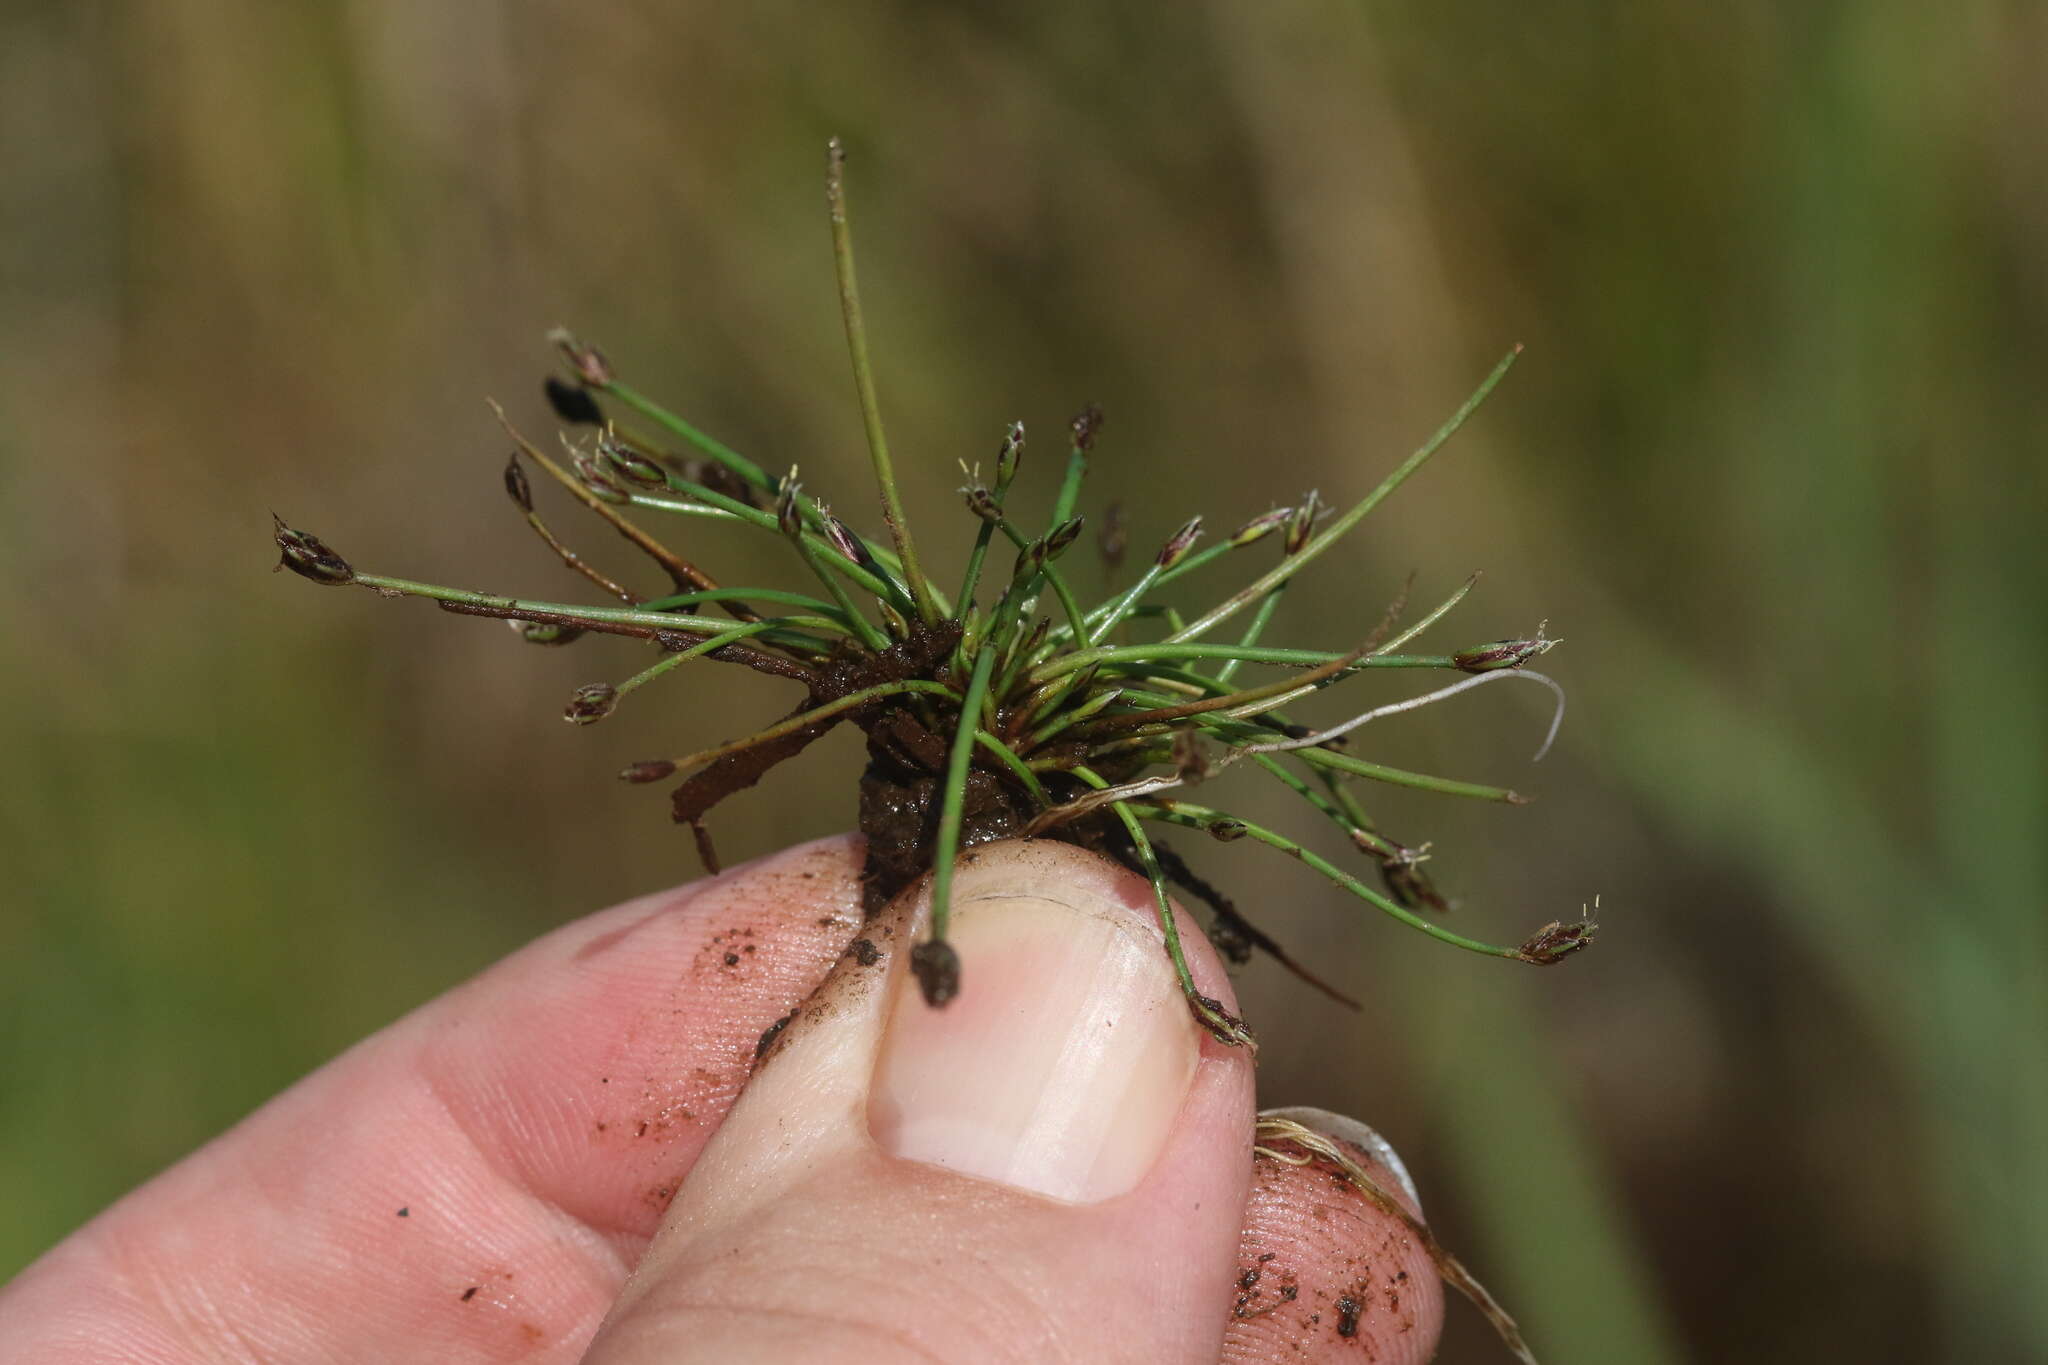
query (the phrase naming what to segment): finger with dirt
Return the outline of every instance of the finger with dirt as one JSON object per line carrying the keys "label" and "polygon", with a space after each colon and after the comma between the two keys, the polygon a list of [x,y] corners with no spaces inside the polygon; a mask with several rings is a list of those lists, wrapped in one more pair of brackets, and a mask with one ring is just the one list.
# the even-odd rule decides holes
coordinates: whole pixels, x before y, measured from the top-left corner
{"label": "finger with dirt", "polygon": [[[542,937],[356,1045],[94,1219],[0,1289],[0,1360],[56,1365],[93,1362],[341,1359],[442,1365],[567,1364],[579,1359],[680,1183],[746,1081],[763,1028],[806,996],[860,931],[860,841],[841,837],[798,846],[714,877],[595,913]],[[113,1098],[108,1122],[149,1125],[148,1105]],[[241,1064],[230,1048],[214,1064]]]}
{"label": "finger with dirt", "polygon": [[[1253,1163],[1249,1060],[1195,1030],[1165,968],[1147,884],[1060,843],[973,849],[958,884],[962,995],[935,1013],[902,980],[917,903],[863,922],[860,841],[832,838],[587,917],[551,933],[357,1045],[110,1209],[0,1289],[0,1358],[63,1362],[325,1356],[444,1365],[580,1360],[673,1201],[672,1215],[599,1348],[623,1361],[665,1339],[668,1359],[1217,1360],[1272,1359],[1298,1324],[1290,1314],[1238,1315],[1243,1271],[1271,1250],[1256,1289],[1291,1269],[1298,1296],[1347,1283],[1374,1231],[1320,1236],[1333,1195],[1309,1168]],[[1229,989],[1200,935],[1187,935],[1199,985],[1229,1005]],[[1361,1334],[1314,1333],[1315,1349],[1357,1348],[1377,1319],[1361,1308]],[[1418,1342],[1435,1324],[1405,1292]]]}
{"label": "finger with dirt", "polygon": [[[1403,1221],[1378,1207],[1336,1163],[1281,1142],[1255,1148],[1252,1188],[1245,1215],[1236,1294],[1226,1326],[1223,1365],[1266,1365],[1270,1362],[1370,1361],[1380,1365],[1417,1365],[1435,1352],[1443,1314],[1444,1292],[1429,1253]],[[1401,1160],[1373,1130],[1353,1119],[1316,1109],[1267,1110],[1261,1117],[1284,1117],[1336,1142],[1411,1216],[1420,1217],[1420,1204]]]}
{"label": "finger with dirt", "polygon": [[[922,891],[910,892],[869,926],[874,961],[846,960],[769,1044],[760,1069],[695,1168],[589,1355],[603,1365],[695,1360],[1216,1361],[1233,1296],[1252,1163],[1253,1075],[1248,1053],[1221,1045],[1194,1024],[1164,953],[1149,884],[1112,863],[1064,844],[1040,841],[987,844],[963,856],[954,888],[952,941],[963,967],[959,998],[937,1011],[922,1000],[904,962],[927,912]],[[1230,1005],[1229,987],[1213,954],[1188,935],[1198,986]]]}

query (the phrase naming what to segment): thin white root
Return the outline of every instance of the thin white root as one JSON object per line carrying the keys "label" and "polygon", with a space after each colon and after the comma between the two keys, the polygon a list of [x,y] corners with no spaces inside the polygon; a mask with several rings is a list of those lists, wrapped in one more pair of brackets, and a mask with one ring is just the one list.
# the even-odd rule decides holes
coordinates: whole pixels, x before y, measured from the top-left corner
{"label": "thin white root", "polygon": [[1188,778],[1179,772],[1172,774],[1162,774],[1120,785],[1089,792],[1066,803],[1043,811],[1024,828],[1020,837],[1032,838],[1046,830],[1071,821],[1111,803],[1130,800],[1177,788],[1187,783]]}
{"label": "thin white root", "polygon": [[[1531,761],[1539,761],[1549,752],[1561,725],[1567,700],[1563,688],[1551,677],[1522,667],[1478,673],[1430,693],[1377,707],[1330,728],[1301,737],[1251,745],[1234,746],[1199,773],[1183,769],[1171,774],[1162,774],[1095,791],[1040,813],[1023,831],[1023,837],[1032,837],[1113,803],[1154,795],[1188,785],[1214,774],[1251,755],[1294,751],[1322,745],[1374,720],[1419,709],[1505,677],[1522,677],[1547,687],[1556,697],[1556,706],[1546,736]],[[1252,715],[1279,707],[1311,686],[1224,715]]]}
{"label": "thin white root", "polygon": [[1234,748],[1231,756],[1292,751],[1319,746],[1344,735],[1376,719],[1420,709],[1497,680],[1519,677],[1538,683],[1550,689],[1557,701],[1548,732],[1531,761],[1539,761],[1548,753],[1560,728],[1567,699],[1561,685],[1546,675],[1523,668],[1511,668],[1477,674],[1429,693],[1374,708],[1328,729],[1297,738]]}
{"label": "thin white root", "polygon": [[[1539,1365],[1536,1358],[1524,1340],[1515,1321],[1472,1274],[1440,1244],[1426,1224],[1409,1213],[1344,1147],[1320,1132],[1275,1114],[1260,1115],[1254,1126],[1254,1151],[1292,1165],[1305,1165],[1318,1156],[1337,1165],[1344,1177],[1381,1211],[1403,1223],[1429,1255],[1443,1280],[1468,1298],[1488,1320],[1508,1350],[1526,1365]],[[1294,1156],[1275,1150],[1273,1143],[1290,1144],[1308,1155]]]}

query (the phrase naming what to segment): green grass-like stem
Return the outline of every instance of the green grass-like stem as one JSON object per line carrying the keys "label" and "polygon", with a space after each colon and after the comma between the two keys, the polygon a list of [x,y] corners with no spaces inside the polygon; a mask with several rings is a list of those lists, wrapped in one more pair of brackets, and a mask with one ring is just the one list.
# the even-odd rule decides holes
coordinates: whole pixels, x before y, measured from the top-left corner
{"label": "green grass-like stem", "polygon": [[1098,646],[1133,609],[1145,593],[1151,589],[1163,571],[1156,558],[1127,592],[1112,602],[1107,613],[1091,613],[1075,630],[1075,637],[1086,647]]}
{"label": "green grass-like stem", "polygon": [[[1448,795],[1511,804],[1526,804],[1529,799],[1510,789],[1437,777],[1362,760],[1329,749],[1311,748],[1296,751],[1296,757],[1315,767],[1386,783]],[[1275,737],[1273,730],[1246,722],[1206,714],[1195,722],[1213,739],[1234,746],[1247,740],[1257,745]],[[1125,699],[1142,704],[1171,705],[1171,697],[1134,688],[1126,690]],[[1129,746],[1128,740],[1095,751],[1099,753]],[[1159,736],[1131,736],[1132,741]]]}
{"label": "green grass-like stem", "polygon": [[1073,516],[1087,471],[1090,452],[1077,443],[1071,446],[1060,486],[1048,525],[1049,529],[1062,525]]}
{"label": "green grass-like stem", "polygon": [[1401,857],[1404,850],[1378,833],[1374,823],[1351,794],[1339,784],[1334,774],[1323,772],[1316,774],[1325,782],[1324,791],[1317,791],[1270,755],[1256,754],[1252,761],[1294,792],[1339,828],[1362,849],[1385,861]]}
{"label": "green grass-like stem", "polygon": [[[674,490],[705,501],[682,501],[629,489],[628,498],[633,505],[692,515],[712,515],[737,521],[755,528],[780,531],[774,515],[731,499],[671,474],[667,480]],[[877,598],[893,601],[906,610],[915,610],[907,588],[885,572],[880,575],[850,561],[811,530],[803,531],[806,546],[817,552],[823,564]]]}
{"label": "green grass-like stem", "polygon": [[[1055,566],[1049,562],[1040,566],[1038,574],[1052,588],[1068,619],[1067,629],[1078,634],[1086,631],[1087,615],[1080,607],[1071,589]],[[1029,548],[1031,542],[1006,519],[999,517],[993,525],[1003,533],[1021,553]],[[1036,588],[1035,582],[1027,586],[1019,599],[1028,598]],[[1055,522],[1055,527],[1065,523]]]}
{"label": "green grass-like stem", "polygon": [[[984,561],[995,532],[995,522],[984,520],[978,531],[969,555],[957,600],[961,612],[965,613],[974,606],[974,594],[978,587]],[[1011,458],[998,474],[996,483],[990,492],[994,507],[999,511],[1004,507],[1009,489],[1021,464],[1021,458]],[[1017,436],[1018,448],[1021,451],[1021,436]],[[1021,431],[1021,423],[1015,430]]]}
{"label": "green grass-like stem", "polygon": [[1314,731],[1308,735],[1263,743],[1251,747],[1247,752],[1271,753],[1292,751],[1325,745],[1372,721],[1420,709],[1498,680],[1521,679],[1537,683],[1551,690],[1558,701],[1551,724],[1532,761],[1539,761],[1551,747],[1563,716],[1565,700],[1562,688],[1549,676],[1524,668],[1512,668],[1472,675],[1429,693],[1378,706],[1333,726]]}
{"label": "green grass-like stem", "polygon": [[870,455],[887,522],[918,617],[927,624],[935,624],[941,616],[920,565],[902,504],[880,415],[859,295],[844,185],[844,146],[835,136],[828,145],[827,195],[835,265],[843,319]]}
{"label": "green grass-like stem", "polygon": [[[1132,840],[1133,848],[1152,885],[1166,949],[1189,1008],[1204,1028],[1221,1042],[1256,1050],[1256,1042],[1242,1022],[1231,1017],[1197,988],[1180,940],[1176,915],[1166,881],[1151,842],[1127,803],[1121,801],[1110,804]],[[1090,768],[1075,768],[1075,775],[1100,791],[1110,785]]]}
{"label": "green grass-like stem", "polygon": [[[852,599],[840,577],[829,569],[826,563],[827,552],[817,549],[806,533],[799,532],[788,537],[807,566],[832,595],[852,630],[869,649],[879,654],[890,646],[889,638],[868,619]],[[845,563],[843,556],[835,553],[831,557]]]}
{"label": "green grass-like stem", "polygon": [[1528,804],[1528,798],[1510,789],[1483,784],[1454,780],[1373,763],[1326,749],[1306,749],[1297,751],[1304,760],[1314,766],[1389,784],[1434,792],[1438,794],[1515,805]]}
{"label": "green grass-like stem", "polygon": [[1121,699],[1124,691],[1120,688],[1113,688],[1099,693],[1068,710],[1058,713],[1031,733],[1027,742],[1029,748],[1039,747],[1074,725],[1087,720]]}
{"label": "green grass-like stem", "polygon": [[910,679],[881,684],[852,693],[790,717],[781,722],[738,740],[674,760],[678,770],[700,767],[713,761],[801,730],[819,722],[892,695],[919,693],[957,699],[957,694],[945,684],[919,679]]}
{"label": "green grass-like stem", "polygon": [[1442,447],[1483,403],[1519,357],[1522,349],[1519,342],[1500,360],[1486,378],[1447,421],[1363,499],[1311,539],[1301,550],[1184,628],[1172,638],[1177,641],[1197,638],[1305,567],[1351,529]]}
{"label": "green grass-like stem", "polygon": [[[1035,668],[1030,675],[1033,682],[1043,682],[1090,665],[1142,664],[1154,660],[1242,659],[1246,661],[1296,667],[1313,667],[1327,664],[1345,656],[1333,652],[1223,644],[1164,642],[1124,646],[1105,646],[1072,651]],[[1351,668],[1454,668],[1451,656],[1366,655],[1355,659]]]}
{"label": "green grass-like stem", "polygon": [[[1238,641],[1241,649],[1256,647],[1274,615],[1292,580],[1284,580],[1261,599],[1250,622]],[[1228,682],[1245,660],[1241,658],[1234,658],[1224,662],[1215,675],[1219,682]]]}
{"label": "green grass-like stem", "polygon": [[1490,944],[1455,933],[1406,909],[1295,841],[1262,826],[1218,810],[1173,800],[1164,800],[1133,805],[1138,816],[1205,830],[1223,822],[1242,827],[1247,836],[1290,855],[1363,901],[1408,926],[1454,946],[1485,955],[1521,961],[1519,948]]}
{"label": "green grass-like stem", "polygon": [[[384,593],[414,596],[492,610],[572,619],[579,623],[643,628],[650,634],[665,632],[710,635],[730,629],[730,622],[636,608],[620,608],[558,603],[495,595],[387,576],[357,572],[354,583]],[[842,624],[827,617],[785,616],[757,623],[771,628],[765,637],[773,642],[780,635],[795,638],[811,648],[824,648],[823,642],[800,633],[804,630],[823,630],[844,634]]]}
{"label": "green grass-like stem", "polygon": [[990,732],[977,729],[974,740],[1001,762],[1026,788],[1041,807],[1049,807],[1052,803],[1038,776],[1012,748]]}
{"label": "green grass-like stem", "polygon": [[986,695],[995,661],[994,651],[985,647],[978,654],[960,710],[960,718],[952,741],[941,799],[940,816],[935,841],[930,938],[935,942],[944,942],[949,919],[951,885],[964,811],[965,783],[977,737],[976,718]]}
{"label": "green grass-like stem", "polygon": [[[490,400],[489,405],[500,425],[525,457],[529,458],[587,508],[664,569],[679,587],[686,583],[700,590],[716,589],[719,583],[688,560],[682,558],[597,496],[580,481],[537,447],[514,427],[500,405]],[[749,612],[727,608],[742,619],[751,619]]]}
{"label": "green grass-like stem", "polygon": [[703,454],[734,473],[750,486],[770,496],[776,492],[775,481],[763,468],[674,413],[621,382],[614,380],[600,389],[684,440]]}
{"label": "green grass-like stem", "polygon": [[1390,654],[1418,637],[1459,604],[1478,582],[1482,574],[1475,572],[1456,590],[1442,602],[1407,628],[1386,641],[1373,651],[1374,655]]}
{"label": "green grass-like stem", "polygon": [[639,673],[618,684],[616,692],[621,697],[651,682],[684,663],[711,653],[744,639],[773,630],[772,626],[764,622],[753,622],[728,629],[684,650],[667,655]]}
{"label": "green grass-like stem", "polygon": [[1290,699],[1337,682],[1364,653],[1362,647],[1299,674],[1233,693],[1221,680],[1193,671],[1181,671],[1189,683],[1204,691],[1217,693],[1200,700],[1180,703],[1159,711],[1130,713],[1115,718],[1113,722],[1097,728],[1137,729],[1167,721],[1212,713],[1245,716],[1261,714],[1278,709]]}
{"label": "green grass-like stem", "polygon": [[[618,399],[687,442],[701,453],[732,472],[750,487],[770,498],[779,492],[777,481],[760,466],[689,422],[615,379],[599,389]],[[806,525],[816,529],[823,525],[823,513],[815,499],[802,495],[797,500]],[[877,545],[855,534],[869,552],[893,567],[897,566],[897,557],[885,547]]]}
{"label": "green grass-like stem", "polygon": [[777,603],[781,605],[798,607],[820,615],[833,616],[840,610],[832,604],[808,595],[779,590],[751,588],[722,588],[709,591],[696,591],[671,595],[638,603],[639,609],[651,611],[672,611],[706,603],[719,603],[740,598]]}
{"label": "green grass-like stem", "polygon": [[[1173,567],[1160,572],[1151,584],[1155,588],[1163,587],[1184,575],[1193,572],[1237,548],[1227,540],[1219,540],[1190,554]],[[1140,604],[1131,609],[1129,616],[1148,618],[1163,617],[1172,618],[1175,609],[1162,604]],[[1090,608],[1086,618],[1092,626],[1117,607],[1117,598]],[[1055,641],[1072,637],[1064,625],[1054,631]],[[1168,629],[1177,631],[1183,627],[1175,621]]]}

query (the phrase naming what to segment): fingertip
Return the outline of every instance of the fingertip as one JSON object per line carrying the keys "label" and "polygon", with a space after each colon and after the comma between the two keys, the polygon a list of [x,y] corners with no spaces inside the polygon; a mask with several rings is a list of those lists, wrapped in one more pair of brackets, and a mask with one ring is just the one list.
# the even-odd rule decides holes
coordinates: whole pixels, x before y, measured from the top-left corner
{"label": "fingertip", "polygon": [[[1222,1361],[1227,1365],[1268,1365],[1272,1362],[1371,1359],[1390,1365],[1418,1365],[1434,1355],[1443,1317],[1443,1286],[1427,1249],[1402,1218],[1377,1206],[1335,1161],[1280,1142],[1254,1151],[1251,1188],[1238,1253],[1236,1291],[1226,1325]],[[1381,1188],[1419,1217],[1405,1169],[1382,1138],[1358,1121],[1312,1108],[1270,1111],[1260,1117],[1284,1116],[1340,1144]]]}
{"label": "fingertip", "polygon": [[339,1343],[350,1359],[570,1359],[589,1338],[672,1193],[746,1079],[762,1027],[806,996],[845,948],[859,917],[860,841],[840,838],[802,846],[727,873],[592,915],[542,937],[355,1047],[102,1215],[45,1259],[11,1286],[1,1359],[113,1359],[113,1343],[145,1343],[150,1358],[211,1359],[248,1355],[246,1325],[234,1315],[192,1311],[193,1304],[262,1303],[267,1341]]}
{"label": "fingertip", "polygon": [[[1217,1352],[1248,1180],[1254,1091],[1248,1054],[1220,1046],[1195,1026],[1167,961],[1148,883],[1099,858],[1059,843],[985,845],[964,859],[955,883],[954,934],[963,965],[961,997],[939,1010],[921,1001],[904,959],[922,933],[923,898],[910,896],[869,924],[876,956],[844,962],[777,1036],[746,1092],[697,1167],[594,1347],[595,1358],[639,1364],[687,1341],[755,1359],[793,1315],[833,1324],[812,1343],[819,1358],[1212,1360]],[[1219,963],[1190,943],[1198,988],[1228,1001]]]}
{"label": "fingertip", "polygon": [[[1148,883],[1069,845],[1041,841],[998,846],[985,857],[963,860],[953,892],[952,943],[961,956],[964,990],[944,1009],[933,1009],[899,976],[887,1020],[869,1105],[870,1128],[881,1150],[1072,1202],[1096,1203],[1131,1190],[1158,1164],[1170,1137],[1186,1124],[1196,1070],[1230,1063],[1205,1056],[1203,1039],[1169,964]],[[1214,993],[1229,990],[1219,973],[1207,984]]]}
{"label": "fingertip", "polygon": [[652,1234],[668,1201],[748,1080],[761,1032],[812,991],[842,952],[859,922],[860,841],[841,837],[800,845],[705,878],[605,910],[565,926],[499,963],[394,1032],[418,1074],[497,1168],[633,1252]]}
{"label": "fingertip", "polygon": [[1392,1180],[1388,1188],[1406,1195],[1403,1202],[1413,1216],[1422,1217],[1420,1193],[1405,1163],[1390,1142],[1370,1126],[1352,1117],[1314,1106],[1289,1106],[1262,1110],[1259,1117],[1263,1120],[1280,1120],[1299,1124],[1352,1148],[1359,1158],[1381,1167]]}

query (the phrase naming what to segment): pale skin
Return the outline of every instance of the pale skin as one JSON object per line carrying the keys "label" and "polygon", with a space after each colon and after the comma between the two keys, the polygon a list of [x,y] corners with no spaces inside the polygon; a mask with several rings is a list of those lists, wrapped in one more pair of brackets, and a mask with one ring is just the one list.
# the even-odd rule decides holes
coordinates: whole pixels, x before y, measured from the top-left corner
{"label": "pale skin", "polygon": [[[1443,1300],[1427,1257],[1400,1226],[1342,1190],[1327,1168],[1252,1161],[1253,1067],[1246,1053],[1201,1038],[1153,1155],[1102,1192],[1062,1200],[886,1151],[869,1132],[877,1040],[891,1033],[912,909],[861,924],[858,840],[832,838],[590,916],[543,937],[356,1046],[106,1211],[0,1290],[0,1358],[43,1362],[404,1361],[462,1362],[873,1361],[1424,1361],[1434,1352]],[[1063,845],[991,845],[982,865],[1060,898],[1083,884],[1134,916],[1151,902],[1144,882]],[[1199,985],[1234,1008],[1227,980],[1198,932],[1185,936]],[[1001,967],[963,949],[963,992],[998,992]],[[802,1010],[748,1083],[762,1030],[801,1004]]]}

